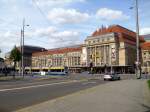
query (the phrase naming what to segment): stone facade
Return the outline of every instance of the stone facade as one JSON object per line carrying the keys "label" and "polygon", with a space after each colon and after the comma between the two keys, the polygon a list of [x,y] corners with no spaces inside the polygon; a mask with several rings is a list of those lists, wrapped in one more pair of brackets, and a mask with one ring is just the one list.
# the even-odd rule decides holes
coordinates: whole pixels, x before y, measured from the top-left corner
{"label": "stone facade", "polygon": [[[105,28],[103,27],[97,30],[90,36],[85,40],[85,42],[87,49],[87,65],[92,62],[94,65],[95,66],[120,66],[124,67],[129,66],[133,66],[136,60],[136,33],[123,27],[118,25],[114,25],[107,28]],[[140,38],[140,42],[144,42],[144,40],[141,36]]]}
{"label": "stone facade", "polygon": [[146,42],[141,45],[142,51],[142,72],[145,73],[150,73],[150,42]]}
{"label": "stone facade", "polygon": [[85,41],[87,49],[87,65],[92,62],[94,65],[95,66],[113,65],[117,65],[119,60],[118,59],[118,49],[117,51],[118,47],[117,44],[119,44],[115,41],[115,37],[114,35],[116,34],[112,33],[110,34],[109,34],[93,37],[92,36],[87,38]]}
{"label": "stone facade", "polygon": [[81,45],[77,46],[67,47],[65,48],[51,49],[47,51],[41,52],[37,52],[32,54],[32,68],[35,69],[37,68],[42,69],[47,69],[51,67],[60,67],[64,66],[73,67],[77,67],[81,66],[81,55],[82,49]]}

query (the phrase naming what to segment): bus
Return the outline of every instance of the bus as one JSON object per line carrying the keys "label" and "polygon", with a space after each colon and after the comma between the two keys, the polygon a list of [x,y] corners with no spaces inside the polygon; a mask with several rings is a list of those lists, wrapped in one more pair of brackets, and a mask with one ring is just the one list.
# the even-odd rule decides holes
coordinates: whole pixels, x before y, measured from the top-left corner
{"label": "bus", "polygon": [[68,73],[68,67],[51,67],[48,72],[48,75],[67,75]]}

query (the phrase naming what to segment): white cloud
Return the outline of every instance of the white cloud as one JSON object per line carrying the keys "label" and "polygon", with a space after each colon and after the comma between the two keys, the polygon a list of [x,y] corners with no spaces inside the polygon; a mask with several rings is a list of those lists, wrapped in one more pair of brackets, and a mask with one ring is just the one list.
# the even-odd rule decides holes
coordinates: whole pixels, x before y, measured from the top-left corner
{"label": "white cloud", "polygon": [[[76,31],[64,30],[66,31],[60,31],[55,27],[46,27],[48,28],[43,28],[35,29],[34,31],[28,32],[26,30],[25,35],[25,44],[30,45],[39,46],[43,47],[48,48],[64,47],[66,46],[73,45],[81,43],[80,40],[80,33]],[[15,33],[11,31],[8,31],[0,33],[0,42],[1,40],[0,48],[2,51],[3,57],[5,53],[11,50],[14,46],[15,45],[19,46],[20,42],[20,32]]]}
{"label": "white cloud", "polygon": [[61,31],[63,32],[58,32],[53,34],[52,33],[50,38],[51,46],[52,47],[62,47],[66,46],[73,45],[80,43],[79,36],[80,35],[79,32],[73,31]]}
{"label": "white cloud", "polygon": [[98,10],[96,14],[96,17],[103,20],[125,20],[129,19],[129,16],[125,15],[122,11],[118,10],[114,10],[107,8],[102,8]]}
{"label": "white cloud", "polygon": [[140,32],[141,35],[150,34],[150,27],[144,27],[146,28],[142,28],[141,27]]}
{"label": "white cloud", "polygon": [[48,15],[48,19],[53,22],[56,23],[63,23],[61,24],[69,23],[67,24],[72,23],[80,23],[85,21],[89,19],[90,16],[86,13],[82,13],[74,9],[68,9],[66,10],[62,8],[56,8],[52,9],[51,11],[49,11]]}
{"label": "white cloud", "polygon": [[11,31],[7,31],[5,32],[1,32],[0,35],[0,40],[1,44],[0,45],[0,49],[2,50],[2,54],[4,57],[5,52],[11,51],[10,50],[14,47],[12,46],[19,45],[20,39],[20,33],[15,33]]}
{"label": "white cloud", "polygon": [[41,28],[34,30],[36,31],[30,32],[26,32],[27,37],[43,37],[48,36],[48,35],[56,32],[57,31],[55,27],[49,27],[47,28]]}
{"label": "white cloud", "polygon": [[[66,46],[80,43],[80,38],[79,40],[80,34],[80,33],[76,31],[59,31],[57,28],[53,27],[49,27],[47,28],[43,28],[37,29],[34,31],[26,33],[26,40],[28,36],[28,40],[32,39],[31,38],[35,41],[38,41],[33,44],[38,45],[39,42],[41,46],[43,44],[45,43],[47,44],[42,46],[48,48],[49,48]],[[41,42],[36,40],[37,38],[42,40]]]}

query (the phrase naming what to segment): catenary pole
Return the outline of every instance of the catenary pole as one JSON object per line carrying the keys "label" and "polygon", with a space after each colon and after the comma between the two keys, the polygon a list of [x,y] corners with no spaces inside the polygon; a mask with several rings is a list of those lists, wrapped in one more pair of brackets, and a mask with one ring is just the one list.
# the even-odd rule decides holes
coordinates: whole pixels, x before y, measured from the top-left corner
{"label": "catenary pole", "polygon": [[25,23],[25,19],[23,17],[22,30],[22,44],[21,49],[22,47],[22,60],[21,58],[22,62],[22,75],[24,78],[24,31]]}
{"label": "catenary pole", "polygon": [[136,58],[137,56],[136,65],[136,75],[139,80],[141,77],[141,71],[140,64],[141,66],[140,59],[140,48],[139,35],[139,18],[138,5],[138,0],[135,0],[135,5],[136,5],[135,9],[136,15],[136,48],[137,54]]}

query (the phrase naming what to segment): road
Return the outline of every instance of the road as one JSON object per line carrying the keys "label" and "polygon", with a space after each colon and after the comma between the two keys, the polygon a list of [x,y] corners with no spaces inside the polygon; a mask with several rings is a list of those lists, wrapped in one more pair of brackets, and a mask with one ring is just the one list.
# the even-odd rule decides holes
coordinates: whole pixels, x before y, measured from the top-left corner
{"label": "road", "polygon": [[0,88],[0,112],[10,112],[26,107],[43,102],[49,100],[54,99],[58,97],[64,96],[84,89],[92,87],[97,85],[107,83],[101,80],[56,80],[54,81],[44,80],[42,81],[35,81],[31,82],[30,80],[27,84],[25,81],[21,82],[16,82],[2,83],[1,87]]}
{"label": "road", "polygon": [[111,81],[110,83],[102,84],[86,90],[69,95],[59,98],[55,100],[51,100],[32,106],[16,111],[17,112],[150,112],[150,93],[149,89],[147,85],[147,80],[143,79],[138,80],[136,79],[129,79],[131,80]]}

